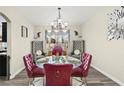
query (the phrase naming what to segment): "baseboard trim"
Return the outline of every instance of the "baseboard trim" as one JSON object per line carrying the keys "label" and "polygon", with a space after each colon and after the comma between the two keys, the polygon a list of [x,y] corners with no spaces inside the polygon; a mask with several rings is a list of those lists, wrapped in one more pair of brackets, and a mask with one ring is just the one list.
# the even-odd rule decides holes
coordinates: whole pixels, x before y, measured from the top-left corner
{"label": "baseboard trim", "polygon": [[19,74],[21,71],[25,69],[25,67],[23,67],[21,68],[13,74],[10,76],[10,79],[16,78],[14,77]]}
{"label": "baseboard trim", "polygon": [[107,73],[103,71],[97,67],[93,65],[90,66],[97,70],[103,74],[117,83],[122,86],[124,86],[124,83],[119,80],[116,78]]}

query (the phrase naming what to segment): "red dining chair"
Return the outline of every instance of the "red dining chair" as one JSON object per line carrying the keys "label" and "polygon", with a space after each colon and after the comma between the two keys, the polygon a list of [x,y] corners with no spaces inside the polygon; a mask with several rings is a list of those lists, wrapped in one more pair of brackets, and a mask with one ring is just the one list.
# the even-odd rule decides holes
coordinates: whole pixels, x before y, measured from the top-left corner
{"label": "red dining chair", "polygon": [[62,47],[57,45],[53,48],[52,53],[52,55],[57,55],[58,52],[59,56],[62,55],[63,51]]}
{"label": "red dining chair", "polygon": [[[43,69],[37,66],[33,63],[33,59],[32,54],[28,54],[28,55],[23,56],[23,59],[24,63],[27,73],[29,80],[29,85],[32,84],[34,85],[33,82],[36,76],[37,77],[43,77],[44,76],[44,72]],[[31,82],[31,77],[33,79]]]}
{"label": "red dining chair", "polygon": [[[90,67],[92,56],[90,54],[86,53],[83,54],[81,60],[82,58],[81,62],[82,60],[82,64],[78,67],[73,69],[72,72],[72,77],[81,77],[81,80],[82,84],[88,85],[87,84],[86,76],[87,77],[88,76],[88,72]],[[84,77],[84,82],[83,80]]]}
{"label": "red dining chair", "polygon": [[71,82],[71,74],[73,65],[71,64],[44,64],[45,77],[44,81],[44,85],[49,86],[68,86],[72,85]]}
{"label": "red dining chair", "polygon": [[87,53],[82,53],[81,56],[81,60],[82,64],[87,57],[88,56]]}

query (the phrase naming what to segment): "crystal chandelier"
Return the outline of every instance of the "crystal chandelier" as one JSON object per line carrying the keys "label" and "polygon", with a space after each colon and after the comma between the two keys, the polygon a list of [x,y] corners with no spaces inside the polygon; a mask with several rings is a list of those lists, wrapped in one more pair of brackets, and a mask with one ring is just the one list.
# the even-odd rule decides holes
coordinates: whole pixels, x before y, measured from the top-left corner
{"label": "crystal chandelier", "polygon": [[58,16],[56,20],[54,20],[51,24],[51,30],[47,31],[49,32],[53,32],[52,31],[57,33],[58,32],[66,32],[68,30],[67,26],[68,28],[68,23],[64,22],[62,18],[61,17],[61,12],[60,14],[61,8],[58,8]]}

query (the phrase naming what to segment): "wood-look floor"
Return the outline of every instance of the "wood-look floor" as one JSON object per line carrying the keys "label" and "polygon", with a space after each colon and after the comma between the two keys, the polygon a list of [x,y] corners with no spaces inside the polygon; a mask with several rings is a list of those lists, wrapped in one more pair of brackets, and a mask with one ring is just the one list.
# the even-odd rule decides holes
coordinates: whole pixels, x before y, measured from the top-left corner
{"label": "wood-look floor", "polygon": [[[113,81],[99,72],[93,68],[91,66],[88,77],[87,78],[88,86],[118,86],[118,84]],[[22,72],[17,75],[14,79],[10,80],[0,80],[0,86],[28,86],[28,80],[27,75],[25,70],[22,71]]]}

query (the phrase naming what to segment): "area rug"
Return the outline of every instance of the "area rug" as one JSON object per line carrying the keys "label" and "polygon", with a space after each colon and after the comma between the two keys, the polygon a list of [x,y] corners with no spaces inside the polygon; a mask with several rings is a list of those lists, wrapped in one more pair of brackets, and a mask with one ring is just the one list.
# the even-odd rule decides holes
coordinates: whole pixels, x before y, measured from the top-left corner
{"label": "area rug", "polygon": [[[35,79],[33,83],[34,83],[34,86],[43,86],[43,78],[41,77],[40,78],[35,78]],[[72,86],[84,86],[84,85],[82,85],[82,83],[78,81],[79,80],[81,79],[77,77],[76,78],[72,78]],[[33,86],[32,84],[31,86]],[[79,79],[77,80],[77,79]]]}

